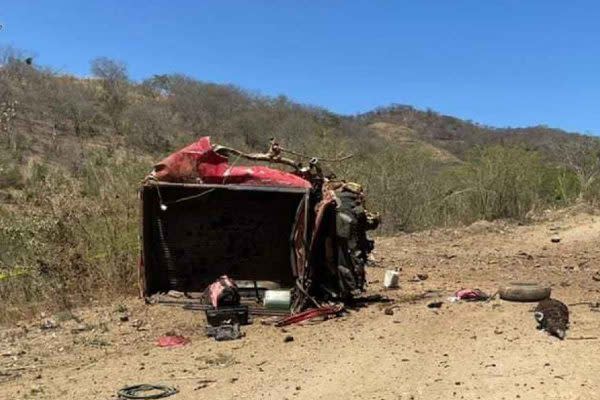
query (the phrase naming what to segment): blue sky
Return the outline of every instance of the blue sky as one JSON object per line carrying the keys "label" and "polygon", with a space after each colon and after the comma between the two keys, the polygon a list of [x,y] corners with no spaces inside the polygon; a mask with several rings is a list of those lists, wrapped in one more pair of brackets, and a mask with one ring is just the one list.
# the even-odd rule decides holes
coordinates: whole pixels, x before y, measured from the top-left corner
{"label": "blue sky", "polygon": [[233,84],[268,95],[284,94],[296,101],[322,106],[339,113],[353,114],[391,103],[407,104],[496,126],[520,126],[542,124],[574,131],[600,134],[600,2],[564,1],[271,1],[50,1],[0,0],[0,45],[8,44],[35,53],[37,63],[80,75],[89,75],[89,61],[100,55],[126,61],[133,79],[139,80],[156,74],[178,72],[203,80]]}

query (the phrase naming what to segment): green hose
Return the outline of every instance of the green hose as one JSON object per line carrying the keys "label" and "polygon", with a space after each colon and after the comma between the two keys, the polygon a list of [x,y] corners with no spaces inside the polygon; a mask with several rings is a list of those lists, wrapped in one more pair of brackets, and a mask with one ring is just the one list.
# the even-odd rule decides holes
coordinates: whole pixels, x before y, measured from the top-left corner
{"label": "green hose", "polygon": [[[138,399],[142,400],[149,399],[159,399],[167,397],[178,393],[177,389],[173,387],[160,385],[143,384],[134,385],[125,387],[119,390],[118,393],[119,398],[124,399]],[[143,394],[144,392],[152,392],[150,393]]]}

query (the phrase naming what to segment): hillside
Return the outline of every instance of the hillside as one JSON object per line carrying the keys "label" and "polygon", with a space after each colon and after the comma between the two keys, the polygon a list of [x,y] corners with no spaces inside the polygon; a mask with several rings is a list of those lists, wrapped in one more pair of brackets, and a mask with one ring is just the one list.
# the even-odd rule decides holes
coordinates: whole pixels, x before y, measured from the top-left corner
{"label": "hillside", "polygon": [[358,120],[366,124],[381,123],[390,124],[396,126],[400,129],[411,133],[411,135],[436,147],[447,151],[462,159],[471,150],[477,146],[501,145],[508,146],[523,146],[531,150],[536,150],[553,160],[560,158],[561,151],[560,147],[566,143],[584,141],[590,139],[584,135],[551,128],[542,125],[529,127],[515,128],[499,128],[487,126],[445,115],[440,114],[430,110],[426,111],[419,110],[410,106],[394,105],[395,106],[384,107],[358,116]]}
{"label": "hillside", "polygon": [[232,86],[199,81],[182,75],[155,75],[138,83],[130,80],[124,64],[103,58],[91,61],[92,78],[81,79],[27,64],[13,53],[10,57],[0,55],[0,249],[0,278],[25,275],[26,279],[10,279],[10,285],[0,285],[0,299],[8,310],[0,319],[20,315],[37,304],[67,305],[94,294],[127,293],[134,289],[138,229],[136,189],[156,159],[205,135],[213,136],[213,141],[243,150],[264,151],[271,137],[298,153],[330,159],[351,153],[355,156],[346,162],[325,164],[326,168],[342,178],[365,185],[369,208],[384,216],[380,234],[468,224],[478,220],[511,219],[526,221],[542,211],[584,201],[594,204],[600,199],[600,149],[597,139],[546,128],[497,129],[405,106],[393,106],[356,116],[340,116],[325,109],[295,103],[283,96],[267,97]]}

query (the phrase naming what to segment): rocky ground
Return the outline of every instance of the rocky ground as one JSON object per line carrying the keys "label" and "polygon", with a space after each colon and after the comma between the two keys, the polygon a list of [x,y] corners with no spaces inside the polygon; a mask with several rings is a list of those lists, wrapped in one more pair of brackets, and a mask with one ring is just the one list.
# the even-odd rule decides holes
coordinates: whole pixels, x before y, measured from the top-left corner
{"label": "rocky ground", "polygon": [[[560,341],[536,330],[530,304],[498,300],[482,303],[451,303],[446,300],[458,288],[479,288],[492,294],[501,283],[512,281],[533,281],[552,285],[553,296],[568,304],[600,301],[600,217],[580,213],[526,226],[481,222],[462,229],[433,231],[378,239],[374,266],[369,269],[369,293],[382,293],[397,301],[392,316],[383,312],[388,305],[373,304],[340,318],[284,328],[263,325],[260,318],[244,329],[246,336],[238,341],[216,342],[204,336],[204,316],[200,313],[162,305],[145,306],[138,299],[120,299],[107,306],[78,310],[19,323],[0,329],[0,399],[113,399],[121,386],[138,383],[162,383],[174,385],[181,391],[173,399],[519,399],[564,399],[595,398],[600,388],[600,312],[586,304],[570,306],[572,324],[566,340]],[[180,349],[157,348],[156,338],[174,330],[192,341]],[[401,286],[397,290],[382,292],[383,273],[386,268],[401,268]],[[440,309],[429,309],[426,304],[436,300],[445,301]],[[428,275],[425,280],[412,279],[417,274]]]}

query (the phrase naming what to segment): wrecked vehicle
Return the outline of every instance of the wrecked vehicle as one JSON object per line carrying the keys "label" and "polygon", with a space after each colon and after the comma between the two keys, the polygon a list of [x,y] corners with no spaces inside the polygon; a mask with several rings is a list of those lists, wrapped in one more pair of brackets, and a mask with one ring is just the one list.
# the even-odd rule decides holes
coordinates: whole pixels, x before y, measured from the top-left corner
{"label": "wrecked vehicle", "polygon": [[[141,208],[141,253],[139,269],[140,294],[145,297],[174,290],[187,293],[200,292],[221,276],[227,275],[243,286],[244,282],[250,283],[248,289],[256,291],[257,296],[266,289],[279,288],[292,289],[291,311],[296,312],[328,301],[344,302],[364,290],[365,282],[365,267],[374,242],[367,237],[367,231],[374,229],[379,225],[379,216],[365,210],[365,198],[362,186],[324,175],[318,159],[312,158],[306,166],[282,155],[288,151],[272,140],[266,153],[248,154],[227,147],[211,144],[209,137],[203,137],[196,142],[172,154],[154,166],[154,170],[144,181],[140,190]],[[260,162],[291,167],[291,172],[255,164]],[[238,166],[239,159],[246,159],[250,166]]]}

